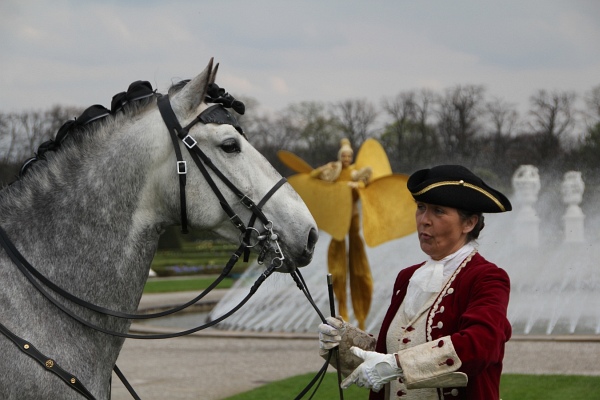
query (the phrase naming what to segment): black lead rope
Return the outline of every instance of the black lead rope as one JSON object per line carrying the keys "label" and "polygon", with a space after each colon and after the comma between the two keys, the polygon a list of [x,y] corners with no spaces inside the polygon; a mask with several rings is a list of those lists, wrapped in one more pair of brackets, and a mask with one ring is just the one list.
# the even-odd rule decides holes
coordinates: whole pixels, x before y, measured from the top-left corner
{"label": "black lead rope", "polygon": [[[256,292],[262,284],[278,267],[274,262],[264,271],[254,283],[246,297],[237,305],[224,315],[203,325],[187,330],[170,334],[154,335],[136,335],[112,331],[92,324],[73,313],[51,296],[36,279],[37,275],[31,272],[25,265],[30,266],[8,238],[4,231],[0,226],[0,244],[17,267],[36,289],[53,304],[66,314],[89,328],[111,335],[125,338],[144,339],[163,339],[184,336],[207,328],[217,324],[230,316],[242,307]],[[317,374],[299,395],[294,399],[299,400],[319,381],[312,394],[311,399],[319,388],[332,358],[336,353],[331,350],[324,364]],[[326,323],[325,318],[315,303],[299,270],[295,269],[291,274],[298,287],[304,294],[319,316],[322,322]],[[93,399],[92,395],[84,394],[87,390],[75,377],[57,368],[51,371],[59,376],[66,382],[77,382],[71,386],[89,399]],[[115,364],[114,370],[130,393],[136,400],[140,399],[119,369]],[[13,341],[18,347],[23,347],[12,337],[23,340],[6,329],[0,329],[0,331]],[[39,361],[46,356],[40,354],[35,360]],[[332,294],[331,287],[329,284],[330,302],[332,301]],[[332,304],[332,314],[335,315],[335,310]],[[343,400],[343,395],[340,390],[340,399]],[[36,272],[45,279],[38,271],[31,267]],[[341,376],[338,372],[338,382]],[[238,252],[245,247],[241,246]],[[57,372],[61,371],[62,375]]]}
{"label": "black lead rope", "polygon": [[[339,346],[333,348],[330,354],[333,353],[336,363],[337,376],[338,382],[338,388],[340,400],[343,400],[343,390],[341,386],[342,379],[341,370],[339,350]],[[327,274],[327,281],[329,298],[331,315],[332,317],[336,317],[335,306],[333,289],[332,280],[332,274]]]}
{"label": "black lead rope", "polygon": [[[336,365],[338,373],[338,384],[340,400],[343,400],[343,390],[341,387],[341,375],[339,355],[339,348],[335,348],[330,350],[325,362],[321,368],[305,388],[296,396],[294,400],[301,400],[317,381],[319,381],[309,399],[312,399],[322,382],[326,373],[332,357],[336,357]],[[327,323],[324,316],[314,301],[302,276],[298,268],[290,273],[297,286],[303,293],[317,313],[323,323]],[[331,314],[335,317],[335,304],[333,298],[333,291],[331,283],[331,274],[328,274],[327,280]]]}
{"label": "black lead rope", "polygon": [[259,277],[254,283],[246,297],[237,305],[228,312],[216,319],[202,325],[186,330],[178,332],[166,334],[138,335],[120,332],[107,329],[91,323],[76,315],[47,292],[44,288],[24,266],[6,244],[4,236],[0,234],[0,243],[15,264],[22,273],[30,282],[44,297],[67,315],[76,320],[87,327],[106,334],[123,338],[142,339],[164,339],[185,336],[213,326],[227,318],[241,308],[255,293],[266,278],[272,274],[278,266],[272,263]]}
{"label": "black lead rope", "polygon": [[10,251],[9,255],[12,259],[19,269],[23,268],[43,284],[61,296],[78,305],[98,313],[124,319],[150,319],[162,317],[172,314],[185,309],[195,304],[203,298],[223,280],[228,275],[243,252],[246,246],[243,244],[234,252],[219,276],[203,291],[198,296],[184,304],[178,306],[161,312],[148,314],[130,314],[105,308],[86,301],[73,295],[60,287],[47,278],[31,265],[16,248],[9,239],[5,231],[0,226],[0,239],[2,244]]}
{"label": "black lead rope", "polygon": [[[12,244],[0,226],[0,244],[16,266],[37,290],[48,300],[66,314],[89,328],[114,336],[139,339],[160,339],[184,336],[212,326],[229,317],[243,306],[256,292],[262,284],[279,266],[274,264],[276,257],[271,264],[257,279],[244,299],[227,313],[210,322],[195,328],[173,334],[155,335],[134,335],[108,330],[90,323],[73,313],[53,298],[24,266],[13,250],[24,260],[24,259]],[[13,333],[0,323],[0,332],[15,343],[21,350],[42,364],[48,370],[58,376],[70,386],[88,399],[93,400],[96,399],[75,376],[60,368],[56,362],[42,354],[30,344]],[[112,368],[135,400],[141,400],[133,388],[116,365]]]}

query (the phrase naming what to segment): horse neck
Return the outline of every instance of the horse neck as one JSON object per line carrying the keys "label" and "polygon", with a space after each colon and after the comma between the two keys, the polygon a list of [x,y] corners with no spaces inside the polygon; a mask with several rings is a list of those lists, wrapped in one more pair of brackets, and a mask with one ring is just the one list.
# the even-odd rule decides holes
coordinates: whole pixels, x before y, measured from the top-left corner
{"label": "horse neck", "polygon": [[[71,288],[75,294],[109,306],[136,308],[158,240],[157,228],[150,220],[145,227],[136,222],[140,200],[148,174],[147,166],[152,157],[150,148],[141,139],[143,132],[127,132],[122,128],[111,133],[99,134],[89,138],[76,147],[72,147],[49,157],[48,165],[40,165],[27,177],[9,189],[9,194],[0,197],[0,222],[29,262],[61,286]],[[146,142],[151,141],[146,133]]]}

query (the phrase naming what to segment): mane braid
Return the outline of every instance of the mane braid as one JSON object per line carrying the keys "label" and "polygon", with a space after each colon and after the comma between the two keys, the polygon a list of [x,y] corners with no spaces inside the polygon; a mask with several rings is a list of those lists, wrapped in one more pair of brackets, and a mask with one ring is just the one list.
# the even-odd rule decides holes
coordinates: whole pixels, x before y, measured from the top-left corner
{"label": "mane braid", "polygon": [[[79,145],[90,136],[106,136],[111,132],[115,130],[127,120],[132,118],[140,114],[146,110],[150,104],[153,104],[159,95],[155,93],[152,95],[126,104],[115,113],[111,113],[100,119],[92,121],[84,125],[73,128],[67,135],[61,143],[54,142],[53,146],[49,149],[41,156],[36,153],[32,163],[27,169],[27,173],[34,169],[38,169],[40,165],[45,165],[45,163],[40,163],[37,161],[46,161],[47,157],[54,157],[49,153],[57,153],[65,151],[64,149]],[[26,174],[20,174],[16,180],[21,180]],[[44,144],[38,148],[38,153]],[[17,181],[10,183],[11,186]],[[33,159],[28,159],[26,162]],[[75,119],[70,121],[77,121]]]}
{"label": "mane braid", "polygon": [[[41,163],[37,161],[47,161],[48,157],[53,158],[52,153],[62,153],[64,148],[72,148],[80,144],[90,136],[94,137],[105,136],[116,130],[126,121],[144,112],[150,104],[154,104],[156,100],[161,94],[156,93],[148,81],[136,81],[131,84],[126,92],[121,92],[115,95],[111,103],[111,111],[100,105],[89,106],[78,118],[66,122],[62,125],[54,139],[45,142],[40,145],[33,157],[23,163],[16,181],[12,182],[9,186],[23,179],[26,174],[38,169]],[[217,103],[232,109],[240,115],[244,115],[245,107],[243,103],[236,100],[222,88],[211,82],[204,102]],[[168,91],[170,96],[178,92],[191,80],[188,79],[172,84]],[[234,117],[234,127],[246,138],[246,136]]]}

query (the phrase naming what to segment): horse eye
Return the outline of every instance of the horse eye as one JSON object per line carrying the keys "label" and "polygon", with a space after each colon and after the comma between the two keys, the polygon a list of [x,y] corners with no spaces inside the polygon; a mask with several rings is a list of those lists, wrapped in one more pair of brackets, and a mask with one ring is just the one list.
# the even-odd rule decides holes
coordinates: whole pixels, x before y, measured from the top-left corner
{"label": "horse eye", "polygon": [[232,153],[237,152],[237,153],[241,152],[241,150],[238,143],[235,139],[231,138],[226,140],[220,145],[221,149],[227,153]]}

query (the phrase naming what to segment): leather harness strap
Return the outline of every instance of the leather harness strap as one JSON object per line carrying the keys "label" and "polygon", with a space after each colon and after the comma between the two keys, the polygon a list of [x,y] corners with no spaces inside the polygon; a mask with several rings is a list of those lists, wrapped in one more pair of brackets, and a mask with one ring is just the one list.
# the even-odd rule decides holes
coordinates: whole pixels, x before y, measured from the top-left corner
{"label": "leather harness strap", "polygon": [[223,280],[228,275],[241,254],[241,249],[237,251],[233,254],[217,279],[195,298],[186,303],[164,311],[156,313],[142,314],[131,314],[105,308],[86,301],[68,292],[57,285],[42,274],[28,262],[9,239],[5,231],[0,226],[0,245],[6,249],[13,262],[20,270],[24,270],[43,284],[64,298],[80,306],[99,313],[125,319],[150,319],[157,318],[169,315],[185,309],[195,304],[203,298]]}
{"label": "leather harness strap", "polygon": [[19,337],[2,324],[0,322],[0,332],[2,333],[8,338],[24,353],[31,357],[42,365],[46,370],[55,374],[68,385],[68,386],[82,394],[86,399],[95,400],[95,398],[85,387],[76,376],[73,375],[61,368],[56,361],[43,354],[38,350],[29,342]]}

